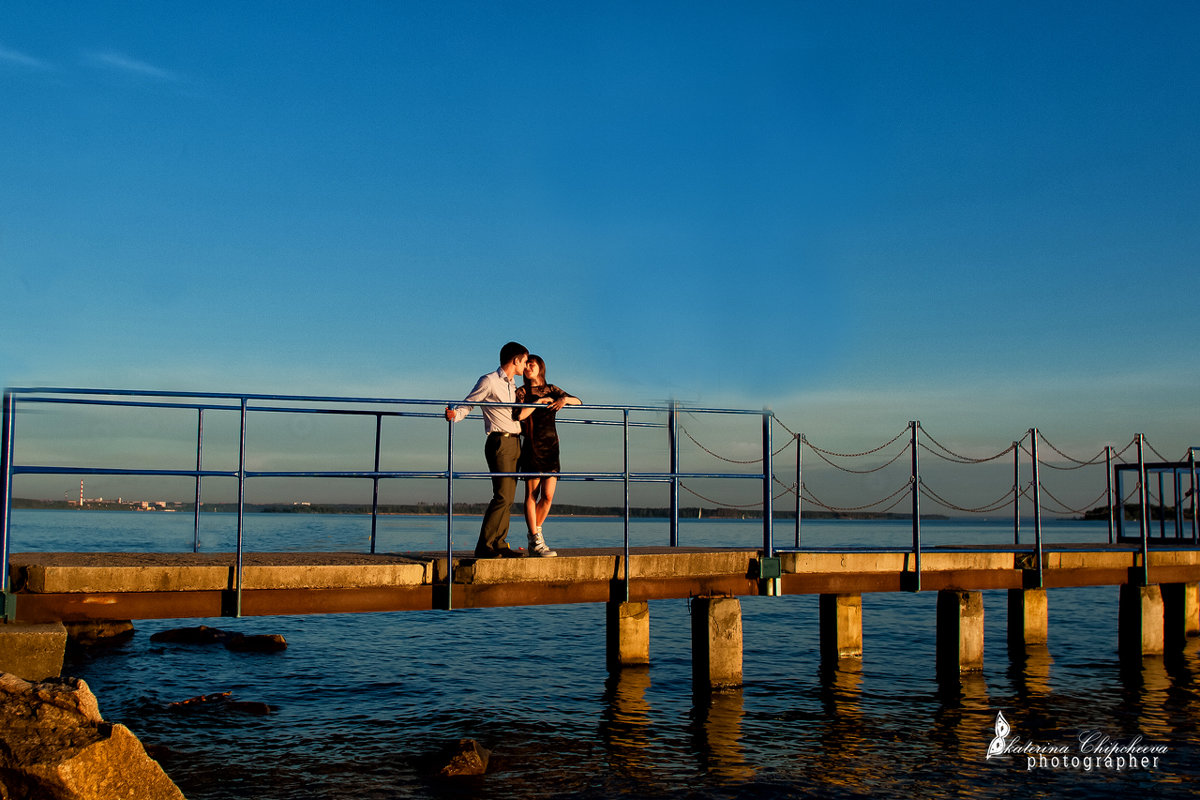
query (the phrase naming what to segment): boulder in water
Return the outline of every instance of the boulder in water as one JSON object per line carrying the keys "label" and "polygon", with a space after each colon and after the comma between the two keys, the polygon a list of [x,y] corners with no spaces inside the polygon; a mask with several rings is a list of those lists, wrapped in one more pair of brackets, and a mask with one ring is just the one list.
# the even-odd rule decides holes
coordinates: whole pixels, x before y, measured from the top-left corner
{"label": "boulder in water", "polygon": [[73,678],[57,678],[33,683],[9,674],[0,673],[0,800],[35,798],[42,800],[109,800],[120,797],[135,797],[150,800],[185,800],[183,795],[131,731],[124,726],[103,721],[96,699],[84,681]]}
{"label": "boulder in water", "polygon": [[439,775],[447,777],[470,776],[484,775],[492,752],[484,748],[475,739],[461,739],[452,749],[449,762],[440,770]]}

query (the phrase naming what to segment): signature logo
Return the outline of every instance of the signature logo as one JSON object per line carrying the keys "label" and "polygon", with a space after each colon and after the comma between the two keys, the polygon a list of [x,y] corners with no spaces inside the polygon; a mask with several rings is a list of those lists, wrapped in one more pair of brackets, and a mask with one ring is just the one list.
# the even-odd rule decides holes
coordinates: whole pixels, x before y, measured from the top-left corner
{"label": "signature logo", "polygon": [[1011,727],[1003,715],[1002,711],[998,711],[995,722],[995,735],[988,747],[986,758],[990,760],[1006,753],[1006,738],[1011,731]]}

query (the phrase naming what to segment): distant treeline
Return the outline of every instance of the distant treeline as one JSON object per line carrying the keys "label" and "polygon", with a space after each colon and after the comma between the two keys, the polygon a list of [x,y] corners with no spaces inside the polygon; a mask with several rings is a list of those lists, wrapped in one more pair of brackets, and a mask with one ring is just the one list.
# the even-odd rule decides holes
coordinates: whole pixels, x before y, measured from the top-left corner
{"label": "distant treeline", "polygon": [[[1176,510],[1174,506],[1160,507],[1156,505],[1149,505],[1149,519],[1154,521],[1165,520],[1172,520],[1176,518]],[[1109,513],[1108,506],[1099,506],[1084,513],[1081,519],[1091,521],[1107,521]],[[1141,504],[1126,504],[1123,518],[1127,521],[1137,521],[1141,515]],[[1192,509],[1190,503],[1183,505],[1182,512],[1182,518],[1186,520],[1192,520]]]}
{"label": "distant treeline", "polygon": [[[370,504],[274,503],[246,503],[243,510],[247,513],[347,514],[370,514]],[[761,509],[702,508],[694,507],[680,507],[679,516],[685,519],[761,519]],[[867,512],[843,513],[817,510],[802,510],[802,519],[911,520],[910,514]],[[410,504],[380,504],[378,513],[393,515],[446,515],[446,503],[414,503]],[[620,517],[625,514],[622,506],[598,506],[555,504],[553,513],[558,516],[581,516]],[[14,508],[72,510],[78,509],[78,502],[13,498]],[[84,510],[143,510],[140,503],[126,503],[103,501],[85,503]],[[632,507],[629,516],[637,518],[662,518],[670,515],[670,507]],[[192,502],[169,503],[166,508],[156,507],[145,509],[145,513],[183,512],[192,513],[195,507]],[[488,503],[455,503],[455,514],[482,515]],[[202,503],[202,512],[237,512],[236,502]],[[775,509],[775,519],[795,519],[795,509]],[[948,519],[946,515],[922,514],[922,520]],[[514,511],[520,514],[521,503],[514,503]]]}

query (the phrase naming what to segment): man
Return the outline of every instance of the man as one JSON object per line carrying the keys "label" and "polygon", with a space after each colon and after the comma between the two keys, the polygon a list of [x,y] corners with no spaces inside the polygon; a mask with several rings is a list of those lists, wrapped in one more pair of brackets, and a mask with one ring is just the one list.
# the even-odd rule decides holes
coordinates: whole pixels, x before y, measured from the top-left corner
{"label": "man", "polygon": [[[464,405],[446,408],[445,414],[447,421],[456,422],[467,416],[473,403],[515,403],[514,375],[523,373],[529,353],[525,346],[509,341],[500,351],[500,367],[494,372],[481,376],[472,390],[464,399]],[[506,540],[517,481],[516,477],[496,475],[492,478],[493,496],[484,516],[475,552],[477,558],[522,557],[521,553],[510,548]],[[516,473],[520,452],[520,423],[513,419],[512,407],[485,405],[482,409],[486,436],[485,455],[489,471],[493,473]]]}

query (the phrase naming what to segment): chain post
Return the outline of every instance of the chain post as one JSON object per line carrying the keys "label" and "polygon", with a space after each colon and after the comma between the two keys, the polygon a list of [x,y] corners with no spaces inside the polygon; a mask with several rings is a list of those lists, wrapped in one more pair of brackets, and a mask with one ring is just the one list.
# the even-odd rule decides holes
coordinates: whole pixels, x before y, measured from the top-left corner
{"label": "chain post", "polygon": [[1040,479],[1038,448],[1039,433],[1036,427],[1030,429],[1033,493],[1035,544],[1035,553],[1037,565],[1038,589],[1044,586],[1042,537],[1041,522]]}
{"label": "chain post", "polygon": [[915,565],[915,591],[919,592],[921,588],[921,536],[919,494],[919,460],[918,456],[919,444],[919,433],[920,425],[919,421],[910,421],[911,435],[911,470],[912,492],[912,517],[913,549]]}

